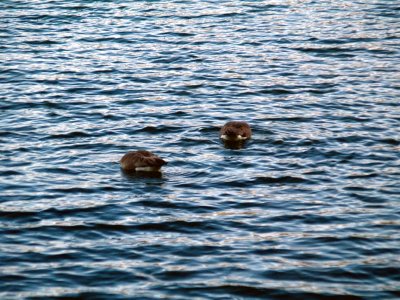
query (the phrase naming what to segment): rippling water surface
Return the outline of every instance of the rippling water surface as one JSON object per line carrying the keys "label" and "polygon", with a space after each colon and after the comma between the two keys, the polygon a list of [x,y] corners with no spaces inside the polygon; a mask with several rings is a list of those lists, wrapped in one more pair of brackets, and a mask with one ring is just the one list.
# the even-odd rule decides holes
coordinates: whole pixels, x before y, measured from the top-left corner
{"label": "rippling water surface", "polygon": [[[156,298],[179,299],[394,299],[400,296],[400,169],[400,75],[400,10],[398,1],[212,1],[16,1],[4,0],[0,5],[0,299],[152,299]],[[151,150],[170,162],[159,177],[124,175],[117,162],[125,152],[139,149]],[[229,120],[246,120],[252,125],[254,137],[242,150],[226,149],[218,139],[218,128]]]}

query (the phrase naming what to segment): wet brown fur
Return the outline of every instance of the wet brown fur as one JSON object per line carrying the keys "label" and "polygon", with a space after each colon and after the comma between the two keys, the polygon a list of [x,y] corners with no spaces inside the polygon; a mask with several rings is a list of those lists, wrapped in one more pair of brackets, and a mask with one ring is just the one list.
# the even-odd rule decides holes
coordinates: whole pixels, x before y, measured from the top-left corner
{"label": "wet brown fur", "polygon": [[223,126],[220,131],[220,136],[225,135],[229,137],[235,138],[239,135],[247,139],[250,139],[252,135],[252,131],[248,123],[241,121],[230,121]]}
{"label": "wet brown fur", "polygon": [[133,171],[137,168],[144,167],[151,167],[158,170],[164,165],[168,163],[156,155],[148,151],[144,150],[140,150],[138,151],[132,151],[127,153],[121,158],[120,163],[123,170],[128,171]]}

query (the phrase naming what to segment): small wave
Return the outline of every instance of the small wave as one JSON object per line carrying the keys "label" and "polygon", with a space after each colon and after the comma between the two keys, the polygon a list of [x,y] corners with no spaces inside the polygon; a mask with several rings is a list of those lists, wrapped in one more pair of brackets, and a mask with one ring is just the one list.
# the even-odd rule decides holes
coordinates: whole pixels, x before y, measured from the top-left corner
{"label": "small wave", "polygon": [[55,139],[69,139],[87,137],[91,137],[91,134],[81,131],[74,131],[72,132],[60,134],[52,134],[48,136],[48,138]]}
{"label": "small wave", "polygon": [[312,181],[311,180],[299,177],[289,176],[283,176],[281,177],[258,177],[252,182],[255,184],[284,184],[303,183],[312,183]]}
{"label": "small wave", "polygon": [[157,126],[146,126],[140,129],[136,130],[137,133],[143,132],[148,133],[174,133],[182,131],[183,128],[179,126],[174,126],[161,125]]}
{"label": "small wave", "polygon": [[4,170],[0,171],[0,176],[10,176],[23,175],[23,173],[17,171],[11,170]]}
{"label": "small wave", "polygon": [[82,193],[87,194],[94,193],[98,191],[98,189],[96,188],[91,188],[73,187],[67,187],[65,188],[50,188],[48,191],[50,192],[66,194]]}
{"label": "small wave", "polygon": [[28,40],[30,41],[25,41],[26,44],[35,45],[56,45],[60,43],[59,41],[49,40]]}

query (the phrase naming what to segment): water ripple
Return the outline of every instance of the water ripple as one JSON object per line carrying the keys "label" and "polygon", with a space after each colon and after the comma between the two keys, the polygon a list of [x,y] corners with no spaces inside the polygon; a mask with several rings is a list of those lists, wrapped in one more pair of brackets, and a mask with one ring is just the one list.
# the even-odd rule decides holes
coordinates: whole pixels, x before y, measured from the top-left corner
{"label": "water ripple", "polygon": [[[132,1],[128,3],[117,1],[18,1],[1,1],[0,62],[0,298],[9,299],[188,299],[270,298],[275,299],[398,299],[399,240],[399,112],[399,10],[396,0],[367,2],[334,1],[329,5],[313,1],[282,3],[275,1]],[[153,151],[169,162],[158,175],[128,174],[121,172],[118,162],[125,152],[140,149]],[[219,139],[219,129],[227,120],[247,120],[253,128],[253,138],[239,149],[225,148]]]}

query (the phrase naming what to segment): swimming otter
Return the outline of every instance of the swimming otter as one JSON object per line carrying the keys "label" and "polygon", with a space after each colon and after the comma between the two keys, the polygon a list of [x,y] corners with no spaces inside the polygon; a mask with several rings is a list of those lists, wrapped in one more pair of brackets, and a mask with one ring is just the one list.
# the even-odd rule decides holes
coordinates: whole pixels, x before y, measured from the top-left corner
{"label": "swimming otter", "polygon": [[248,123],[247,123],[243,121],[230,121],[223,126],[220,131],[220,136],[222,140],[227,141],[242,141],[250,139],[252,134],[252,131]]}
{"label": "swimming otter", "polygon": [[144,150],[140,150],[138,151],[132,151],[127,153],[121,158],[120,162],[121,168],[125,171],[133,171],[158,172],[163,165],[167,164],[167,162],[156,155],[148,151]]}

